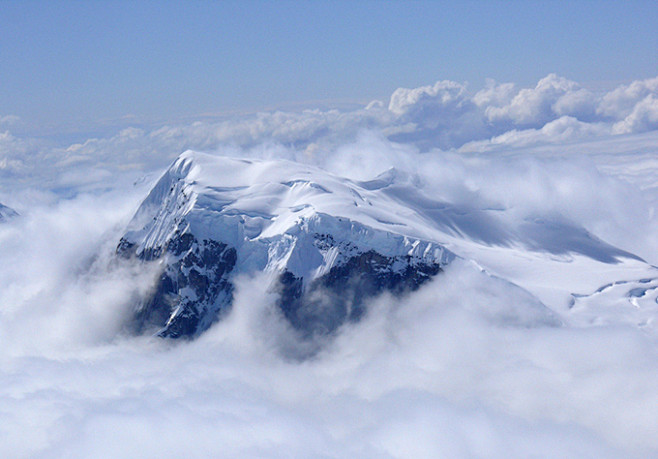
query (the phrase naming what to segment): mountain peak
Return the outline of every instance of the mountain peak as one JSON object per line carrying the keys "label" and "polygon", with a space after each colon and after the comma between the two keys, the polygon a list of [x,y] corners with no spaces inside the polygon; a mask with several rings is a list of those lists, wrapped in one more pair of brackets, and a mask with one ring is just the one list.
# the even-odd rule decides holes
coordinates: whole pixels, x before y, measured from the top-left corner
{"label": "mountain peak", "polygon": [[169,167],[141,205],[116,249],[120,255],[148,262],[159,261],[162,271],[151,296],[140,303],[134,324],[138,332],[152,331],[168,337],[192,337],[201,333],[230,308],[235,277],[241,274],[267,273],[272,280],[271,291],[278,293],[280,311],[301,334],[331,333],[345,321],[356,320],[364,313],[367,299],[384,291],[401,295],[416,288],[440,272],[456,256],[471,258],[474,251],[488,256],[498,250],[512,250],[520,246],[541,256],[569,259],[573,253],[597,263],[613,264],[640,259],[603,241],[559,215],[545,215],[530,219],[514,219],[514,212],[502,216],[494,209],[468,202],[456,203],[441,201],[418,184],[414,178],[392,168],[368,181],[354,181],[312,166],[284,160],[239,159],[186,151]]}
{"label": "mountain peak", "polygon": [[[231,305],[233,278],[240,273],[268,272],[273,276],[273,289],[279,292],[281,312],[304,334],[330,333],[346,320],[356,320],[362,315],[365,299],[385,290],[398,294],[414,289],[440,271],[455,256],[439,244],[414,233],[413,212],[377,191],[311,166],[283,160],[234,159],[187,151],[174,161],[139,208],[117,250],[121,255],[146,261],[161,260],[163,271],[153,294],[139,309],[135,326],[139,330],[153,329],[166,336],[194,336],[204,330]],[[317,304],[320,290],[329,304]]]}

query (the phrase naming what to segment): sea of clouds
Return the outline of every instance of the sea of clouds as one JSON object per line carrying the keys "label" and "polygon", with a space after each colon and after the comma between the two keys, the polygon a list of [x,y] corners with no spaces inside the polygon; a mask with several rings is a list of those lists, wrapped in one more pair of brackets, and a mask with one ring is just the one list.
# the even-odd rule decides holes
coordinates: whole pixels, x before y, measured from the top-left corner
{"label": "sea of clouds", "polygon": [[433,85],[411,89],[399,88],[391,96],[389,102],[373,101],[367,105],[345,110],[337,109],[263,112],[249,115],[217,117],[194,122],[176,123],[153,127],[128,126],[118,132],[68,145],[48,142],[38,138],[12,135],[12,130],[21,124],[19,118],[9,115],[0,118],[0,178],[7,180],[12,178],[65,192],[95,185],[104,180],[112,182],[118,172],[128,170],[159,171],[186,149],[218,151],[262,149],[277,157],[277,147],[293,150],[298,160],[323,161],[340,146],[354,141],[366,131],[373,131],[392,141],[414,146],[422,152],[434,149],[479,152],[540,144],[557,144],[601,137],[648,132],[658,130],[658,77],[633,82],[604,93],[593,92],[568,79],[551,74],[539,81],[534,88],[519,88],[515,84],[490,81],[479,91],[470,91],[465,84],[442,80]]}
{"label": "sea of clouds", "polygon": [[395,90],[388,103],[376,101],[357,109],[264,113],[153,128],[128,127],[115,134],[66,146],[10,133],[16,117],[1,116],[0,201],[21,213],[0,225],[0,457],[649,457],[658,454],[658,336],[628,324],[574,327],[517,286],[486,275],[468,261],[457,262],[417,292],[399,301],[386,296],[374,299],[363,322],[347,326],[313,358],[301,361],[287,358],[286,349],[303,346],[280,317],[260,278],[240,278],[231,314],[194,342],[173,342],[125,335],[124,325],[137,298],[144,294],[158,273],[114,258],[114,249],[134,211],[164,167],[187,148],[229,155],[288,159],[314,164],[337,174],[361,181],[393,167],[410,178],[423,193],[465,209],[500,209],[501,221],[511,226],[534,216],[558,218],[583,228],[612,245],[658,264],[658,78],[633,82],[601,95],[552,74],[530,89],[492,82],[474,93],[461,83],[445,81],[421,88]]}

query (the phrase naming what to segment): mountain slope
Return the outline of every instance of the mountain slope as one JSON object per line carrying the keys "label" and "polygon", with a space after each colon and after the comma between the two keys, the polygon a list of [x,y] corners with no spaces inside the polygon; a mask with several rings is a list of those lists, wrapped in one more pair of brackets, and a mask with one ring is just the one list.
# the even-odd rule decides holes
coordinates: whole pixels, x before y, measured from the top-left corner
{"label": "mountain slope", "polygon": [[[284,160],[250,160],[221,157],[186,151],[170,166],[140,206],[116,250],[121,256],[160,264],[161,272],[151,295],[139,305],[132,326],[137,333],[151,332],[170,337],[195,337],[230,309],[236,277],[265,272],[282,315],[304,336],[329,334],[346,322],[358,320],[364,313],[368,299],[386,290],[397,296],[414,290],[439,273],[456,257],[469,260],[483,271],[517,285],[531,293],[564,320],[577,322],[583,318],[572,317],[573,305],[582,303],[579,298],[618,280],[658,278],[657,271],[635,255],[610,245],[559,215],[523,215],[510,208],[502,212],[499,206],[482,207],[452,203],[426,191],[415,179],[393,168],[369,181],[356,181],[338,177],[318,168]],[[628,319],[637,323],[646,321],[644,309]]]}
{"label": "mountain slope", "polygon": [[164,268],[153,293],[138,310],[134,326],[138,332],[150,330],[169,337],[195,336],[206,329],[228,309],[232,301],[233,281],[236,275],[263,272],[270,274],[272,290],[278,292],[280,309],[293,326],[305,335],[330,333],[346,321],[357,320],[362,316],[366,299],[384,290],[397,294],[416,289],[453,259],[454,255],[439,244],[419,237],[412,231],[410,211],[390,200],[385,203],[377,191],[331,175],[318,169],[286,161],[263,161],[239,160],[186,152],[178,158],[156,185],[137,212],[117,249],[120,255],[147,261],[159,260]]}

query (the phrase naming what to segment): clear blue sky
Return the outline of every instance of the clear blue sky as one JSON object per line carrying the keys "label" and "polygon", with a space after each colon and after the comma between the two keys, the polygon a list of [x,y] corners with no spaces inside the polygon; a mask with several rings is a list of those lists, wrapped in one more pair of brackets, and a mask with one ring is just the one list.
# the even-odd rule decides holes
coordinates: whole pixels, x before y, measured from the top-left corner
{"label": "clear blue sky", "polygon": [[551,71],[585,84],[605,85],[658,75],[658,1],[494,1],[468,2],[300,1],[182,2],[96,1],[0,1],[0,116],[19,115],[22,121],[15,129],[36,133],[93,128],[131,114],[137,122],[174,120],[206,113],[265,108],[318,100],[366,100],[387,97],[397,86],[414,87],[445,79],[468,82],[474,88],[482,86],[486,77],[530,85]]}

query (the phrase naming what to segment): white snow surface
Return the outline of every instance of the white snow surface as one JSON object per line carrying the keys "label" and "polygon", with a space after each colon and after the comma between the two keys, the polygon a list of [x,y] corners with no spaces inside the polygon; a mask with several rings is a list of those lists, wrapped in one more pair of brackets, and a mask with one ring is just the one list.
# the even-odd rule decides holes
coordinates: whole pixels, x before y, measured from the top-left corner
{"label": "white snow surface", "polygon": [[[137,252],[164,247],[176,233],[189,232],[199,240],[209,239],[222,242],[238,250],[237,272],[271,271],[278,272],[286,269],[296,276],[309,280],[322,275],[347,257],[370,250],[389,257],[405,257],[414,262],[449,263],[455,256],[443,247],[422,211],[418,211],[382,191],[397,182],[394,170],[370,182],[357,182],[336,176],[314,167],[285,160],[262,160],[229,158],[188,151],[181,155],[165,173],[146,199],[129,225],[124,239],[137,245]],[[338,245],[322,249],[313,244],[318,235],[329,235]],[[402,187],[411,187],[402,179]],[[399,270],[406,266],[400,263]]]}

